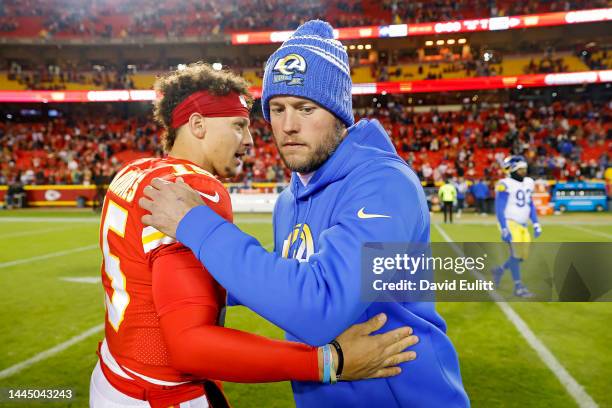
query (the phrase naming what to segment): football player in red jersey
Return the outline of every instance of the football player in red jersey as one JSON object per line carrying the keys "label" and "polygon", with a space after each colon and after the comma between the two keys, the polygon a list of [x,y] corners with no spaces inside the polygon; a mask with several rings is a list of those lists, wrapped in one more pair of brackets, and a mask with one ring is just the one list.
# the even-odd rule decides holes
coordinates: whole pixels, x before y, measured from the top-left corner
{"label": "football player in red jersey", "polygon": [[[242,158],[253,143],[248,127],[250,99],[246,82],[234,74],[216,71],[206,64],[192,64],[184,70],[173,72],[157,81],[156,88],[164,97],[155,104],[156,119],[166,127],[164,142],[169,157],[137,160],[127,164],[114,178],[105,197],[100,228],[100,245],[103,253],[102,280],[105,292],[106,316],[105,338],[99,348],[99,361],[93,372],[90,387],[90,407],[150,406],[154,407],[219,407],[228,405],[218,381],[261,382],[290,380],[313,381],[333,381],[342,359],[336,349],[329,346],[313,347],[299,343],[275,340],[223,327],[226,294],[224,289],[212,278],[188,248],[153,228],[144,226],[140,221],[145,212],[137,205],[144,189],[154,177],[172,181],[179,177],[200,193],[207,204],[227,220],[232,220],[230,196],[216,177],[226,178],[235,176],[241,168]],[[343,380],[391,376],[399,373],[398,364],[415,358],[414,352],[403,351],[418,341],[409,328],[400,328],[381,335],[369,336],[384,324],[384,316],[379,316],[365,323],[351,327],[337,338],[343,352]]]}

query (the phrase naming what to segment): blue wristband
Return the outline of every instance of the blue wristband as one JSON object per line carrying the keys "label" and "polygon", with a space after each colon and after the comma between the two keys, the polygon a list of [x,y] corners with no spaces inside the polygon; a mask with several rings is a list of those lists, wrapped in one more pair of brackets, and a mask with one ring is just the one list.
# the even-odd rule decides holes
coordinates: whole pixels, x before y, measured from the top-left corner
{"label": "blue wristband", "polygon": [[323,375],[323,383],[329,384],[331,380],[330,376],[331,370],[331,350],[329,344],[323,346],[323,362],[324,366]]}

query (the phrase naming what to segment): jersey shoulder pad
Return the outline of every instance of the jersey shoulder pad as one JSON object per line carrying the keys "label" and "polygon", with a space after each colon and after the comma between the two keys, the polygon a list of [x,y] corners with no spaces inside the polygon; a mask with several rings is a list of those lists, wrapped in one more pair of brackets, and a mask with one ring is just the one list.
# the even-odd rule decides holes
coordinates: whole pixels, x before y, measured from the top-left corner
{"label": "jersey shoulder pad", "polygon": [[228,221],[233,221],[231,199],[229,194],[222,183],[212,175],[200,174],[190,174],[181,176],[184,182],[198,192],[204,203]]}
{"label": "jersey shoulder pad", "polygon": [[495,188],[496,192],[507,192],[508,190],[508,186],[506,182],[505,184],[505,179],[503,180],[501,180],[497,183]]}

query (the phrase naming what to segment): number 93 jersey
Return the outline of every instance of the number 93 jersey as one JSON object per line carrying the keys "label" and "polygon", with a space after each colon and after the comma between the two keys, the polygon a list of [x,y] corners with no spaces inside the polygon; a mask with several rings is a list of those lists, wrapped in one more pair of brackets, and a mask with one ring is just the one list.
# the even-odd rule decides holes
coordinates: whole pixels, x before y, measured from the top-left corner
{"label": "number 93 jersey", "polygon": [[529,177],[525,177],[522,182],[509,177],[507,177],[498,182],[496,189],[497,192],[508,192],[508,199],[506,207],[505,206],[504,217],[508,220],[513,220],[520,224],[527,225],[530,215],[532,198],[532,194],[534,190],[534,180]]}

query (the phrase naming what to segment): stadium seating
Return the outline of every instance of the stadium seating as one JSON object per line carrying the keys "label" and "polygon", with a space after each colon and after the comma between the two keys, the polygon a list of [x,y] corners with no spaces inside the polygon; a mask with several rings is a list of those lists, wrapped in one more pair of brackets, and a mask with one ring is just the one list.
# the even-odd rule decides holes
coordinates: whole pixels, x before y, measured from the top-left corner
{"label": "stadium seating", "polygon": [[[451,112],[433,112],[415,114],[412,109],[398,104],[382,109],[361,108],[356,110],[356,116],[362,118],[377,117],[388,131],[399,153],[426,182],[436,182],[449,175],[462,176],[472,179],[484,177],[492,180],[502,176],[500,162],[509,150],[526,155],[531,165],[530,172],[539,177],[571,178],[600,176],[612,158],[612,142],[611,109],[607,106],[597,107],[589,104],[555,103],[549,106],[531,106],[526,103],[513,103],[507,106],[491,107],[476,106],[476,110],[465,109]],[[84,183],[100,172],[112,173],[128,160],[140,157],[162,154],[159,141],[161,130],[148,116],[126,121],[107,116],[94,119],[82,119],[75,125],[71,124],[76,118],[62,118],[43,123],[4,123],[0,125],[0,184],[18,176],[32,184],[58,183],[63,184]],[[282,181],[287,179],[288,173],[283,167],[271,137],[270,128],[261,117],[254,117],[251,128],[255,142],[254,152],[244,161],[247,180],[258,181]]]}
{"label": "stadium seating", "polygon": [[[500,63],[480,67],[483,69],[476,69],[473,61],[450,63],[443,62],[427,63],[407,63],[384,66],[384,70],[375,65],[353,66],[352,71],[353,83],[365,83],[383,81],[409,81],[413,80],[462,78],[480,76],[504,75],[508,76],[532,73],[563,72],[579,72],[591,69],[583,60],[569,53],[558,53],[554,59],[561,59],[561,70],[553,65],[550,70],[540,69],[541,63],[545,58],[540,55],[512,55],[507,57]],[[157,75],[163,71],[147,71],[122,75],[111,68],[103,73],[88,71],[79,71],[68,78],[63,74],[53,76],[48,74],[43,66],[36,70],[23,70],[20,74],[11,76],[8,72],[0,73],[0,89],[9,90],[42,89],[86,90],[121,89],[152,89]],[[246,68],[236,67],[253,86],[262,86],[262,68]],[[606,64],[603,68],[610,68],[611,58],[606,59],[599,57],[598,64]],[[530,64],[534,65],[536,69],[530,70]]]}

